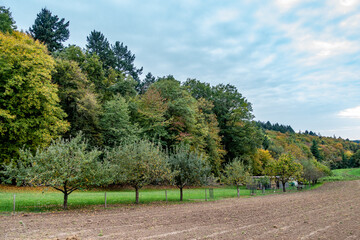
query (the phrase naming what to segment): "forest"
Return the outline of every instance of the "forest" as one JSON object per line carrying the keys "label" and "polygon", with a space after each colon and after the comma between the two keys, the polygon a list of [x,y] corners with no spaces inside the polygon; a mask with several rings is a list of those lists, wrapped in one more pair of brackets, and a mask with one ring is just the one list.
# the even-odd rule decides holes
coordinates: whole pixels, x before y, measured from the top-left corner
{"label": "forest", "polygon": [[33,24],[26,32],[18,31],[10,9],[0,5],[0,147],[1,182],[52,186],[66,194],[88,185],[129,184],[137,190],[146,184],[157,184],[165,179],[181,189],[187,185],[201,184],[209,178],[234,184],[244,184],[248,176],[278,176],[282,170],[293,168],[285,182],[293,177],[314,181],[329,173],[330,169],[360,167],[360,147],[358,143],[338,138],[321,136],[311,131],[296,133],[291,126],[255,121],[251,104],[234,85],[226,84],[213,85],[190,77],[182,83],[171,75],[154,77],[151,72],[145,74],[142,67],[135,66],[135,54],[121,41],[110,43],[101,31],[93,30],[86,38],[87,43],[85,48],[71,44],[67,46],[63,44],[69,37],[69,22],[44,8],[38,13]]}

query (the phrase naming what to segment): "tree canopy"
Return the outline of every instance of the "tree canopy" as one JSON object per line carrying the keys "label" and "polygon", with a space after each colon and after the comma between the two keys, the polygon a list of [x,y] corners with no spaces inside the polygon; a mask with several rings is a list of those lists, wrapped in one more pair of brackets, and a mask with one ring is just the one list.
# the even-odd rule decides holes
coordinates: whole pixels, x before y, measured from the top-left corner
{"label": "tree canopy", "polygon": [[8,170],[9,173],[14,173],[18,184],[28,184],[34,186],[48,186],[60,191],[64,194],[64,199],[63,208],[67,209],[68,196],[74,191],[83,188],[94,186],[99,186],[103,184],[108,184],[109,179],[106,179],[106,167],[98,161],[98,156],[102,153],[96,149],[89,151],[87,143],[83,140],[81,134],[69,140],[59,139],[53,141],[50,146],[43,148],[38,148],[34,155],[28,150],[20,150],[20,161],[14,162]]}
{"label": "tree canopy", "polygon": [[224,182],[228,184],[233,184],[237,186],[237,190],[238,198],[240,195],[239,186],[244,185],[248,182],[249,182],[250,174],[249,170],[240,159],[236,158],[225,166],[223,177]]}
{"label": "tree canopy", "polygon": [[33,150],[48,145],[52,139],[60,136],[68,129],[69,125],[64,119],[66,115],[59,105],[58,89],[56,85],[51,82],[51,72],[54,68],[54,60],[47,53],[46,47],[33,39],[24,33],[16,32],[12,34],[4,34],[0,32],[0,134],[1,159],[6,162],[18,156],[18,149],[25,146]]}
{"label": "tree canopy", "polygon": [[147,140],[139,140],[134,142],[124,142],[109,151],[107,151],[105,159],[111,164],[111,175],[113,176],[112,181],[115,183],[121,183],[131,185],[135,190],[135,202],[139,204],[139,189],[151,183],[156,183],[167,180],[171,177],[170,169],[166,160],[166,154],[159,146]]}
{"label": "tree canopy", "polygon": [[282,182],[283,188],[283,192],[287,191],[286,190],[285,184],[291,179],[297,180],[296,179],[301,177],[302,172],[303,168],[301,164],[295,161],[295,160],[291,154],[283,154],[279,159],[272,162],[268,169],[268,174],[271,176],[278,177],[281,182]]}
{"label": "tree canopy", "polygon": [[186,186],[201,185],[206,183],[209,173],[209,169],[201,154],[195,151],[191,151],[189,146],[182,144],[175,147],[169,156],[169,161],[170,167],[173,173],[173,181],[176,186],[180,189],[180,201],[184,200],[183,199],[183,188]]}

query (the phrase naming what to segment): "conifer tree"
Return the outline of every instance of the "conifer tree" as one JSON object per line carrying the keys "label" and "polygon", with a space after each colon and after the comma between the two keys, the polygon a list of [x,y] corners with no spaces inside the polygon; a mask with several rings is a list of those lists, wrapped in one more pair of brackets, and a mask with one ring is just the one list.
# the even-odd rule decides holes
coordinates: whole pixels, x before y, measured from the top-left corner
{"label": "conifer tree", "polygon": [[65,22],[65,19],[63,18],[59,20],[59,17],[57,15],[53,15],[47,8],[43,8],[39,14],[37,14],[37,19],[36,17],[35,22],[29,30],[30,35],[35,39],[46,44],[50,52],[54,52],[63,48],[62,42],[66,41],[69,37],[69,21]]}
{"label": "conifer tree", "polygon": [[12,33],[11,32],[17,28],[15,25],[15,21],[13,19],[11,15],[10,9],[8,7],[7,10],[4,6],[0,6],[0,31],[4,33],[8,32]]}

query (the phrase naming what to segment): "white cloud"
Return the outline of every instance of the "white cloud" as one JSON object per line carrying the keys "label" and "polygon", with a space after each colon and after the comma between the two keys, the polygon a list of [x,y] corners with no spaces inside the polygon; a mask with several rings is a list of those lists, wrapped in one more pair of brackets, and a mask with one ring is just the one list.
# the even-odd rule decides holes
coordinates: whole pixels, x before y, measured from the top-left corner
{"label": "white cloud", "polygon": [[340,0],[340,4],[344,6],[351,6],[357,3],[359,1],[355,0]]}
{"label": "white cloud", "polygon": [[359,34],[360,20],[360,14],[356,14],[349,17],[342,21],[339,25],[342,28],[343,32],[346,31],[346,33],[355,34]]}
{"label": "white cloud", "polygon": [[302,0],[276,0],[276,5],[280,10],[281,11],[287,11],[299,4],[301,2],[305,2]]}
{"label": "white cloud", "polygon": [[337,114],[340,117],[347,118],[351,118],[360,119],[360,106],[357,106],[357,107],[345,109],[341,111]]}
{"label": "white cloud", "polygon": [[329,11],[327,12],[331,15],[329,16],[335,16],[349,13],[357,10],[357,8],[356,8],[359,4],[359,0],[332,0],[327,2],[328,4]]}
{"label": "white cloud", "polygon": [[320,61],[328,59],[332,57],[353,53],[359,50],[359,46],[355,43],[350,41],[344,40],[331,39],[326,41],[327,40],[318,40],[311,37],[309,38],[297,43],[297,49],[309,53],[309,56],[302,60],[307,65],[314,65],[319,63]]}

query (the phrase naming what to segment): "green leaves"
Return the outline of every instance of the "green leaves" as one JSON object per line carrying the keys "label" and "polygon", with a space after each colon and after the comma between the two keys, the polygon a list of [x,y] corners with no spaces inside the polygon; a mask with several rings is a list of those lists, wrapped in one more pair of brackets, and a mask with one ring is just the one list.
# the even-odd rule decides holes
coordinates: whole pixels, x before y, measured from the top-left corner
{"label": "green leaves", "polygon": [[52,187],[63,188],[65,181],[68,188],[80,188],[92,186],[98,186],[104,183],[103,179],[103,168],[97,157],[102,153],[96,149],[89,151],[87,150],[88,144],[82,140],[81,134],[69,140],[65,140],[60,138],[52,142],[50,146],[46,148],[39,148],[34,155],[27,150],[21,150],[20,157],[24,163],[30,165],[26,168],[27,174],[25,181],[33,185],[51,186]]}
{"label": "green leaves", "polygon": [[220,130],[219,135],[222,136],[221,143],[225,148],[226,152],[225,158],[227,161],[245,155],[253,154],[257,148],[261,146],[262,138],[261,134],[257,126],[250,121],[253,119],[252,108],[251,104],[239,93],[235,86],[228,84],[227,85],[221,84],[212,87],[207,83],[203,83],[194,79],[188,79],[184,85],[192,95],[198,100],[203,98],[212,103],[213,107],[210,111],[216,116]]}
{"label": "green leaves", "polygon": [[107,185],[110,181],[108,177],[108,165],[99,162],[98,158],[101,152],[95,149],[89,151],[87,142],[83,141],[81,133],[74,138],[67,140],[60,138],[52,142],[49,147],[43,148],[38,148],[34,155],[30,150],[20,150],[20,161],[14,161],[9,165],[6,166],[6,173],[11,179],[15,178],[18,184],[27,184],[35,186],[45,186],[52,187],[64,193],[64,208],[67,208],[67,196],[77,189],[95,186]]}
{"label": "green leaves", "polygon": [[185,186],[200,185],[205,184],[208,176],[210,172],[210,170],[201,154],[195,151],[191,151],[189,146],[182,144],[181,145],[174,147],[173,151],[169,154],[169,163],[172,171],[174,175],[173,178],[174,183],[177,187],[182,188]]}
{"label": "green leaves", "polygon": [[238,186],[241,185],[245,184],[248,182],[250,175],[249,170],[240,159],[236,158],[225,166],[223,178],[224,182],[230,184],[234,184]]}
{"label": "green leaves", "polygon": [[17,157],[18,149],[24,146],[33,150],[40,146],[40,147],[48,145],[52,139],[57,137],[68,129],[68,123],[63,120],[65,114],[59,105],[59,99],[57,95],[57,86],[51,83],[51,72],[54,67],[54,60],[47,53],[46,47],[33,39],[24,33],[15,32],[12,34],[4,34],[0,32],[0,120],[0,134],[1,162],[7,162],[12,158]]}
{"label": "green leaves", "polygon": [[310,159],[301,161],[303,168],[303,175],[302,173],[303,178],[314,183],[316,183],[319,178],[331,175],[331,173],[330,169],[326,166],[320,163],[315,159]]}
{"label": "green leaves", "polygon": [[147,140],[139,140],[131,143],[123,143],[116,147],[106,152],[106,156],[105,158],[111,165],[111,173],[114,177],[113,179],[114,183],[122,183],[130,185],[137,189],[149,184],[168,180],[171,176],[169,167],[167,161],[165,152],[163,152],[159,146]]}
{"label": "green leaves", "polygon": [[93,86],[76,62],[63,59],[56,59],[56,63],[55,68],[52,74],[53,80],[58,86],[59,90],[58,94],[61,100],[60,104],[67,114],[67,120],[71,123],[70,130],[66,133],[65,137],[74,136],[81,130],[88,140],[89,140],[92,145],[99,146],[102,142],[99,124],[99,116],[101,112],[101,107],[98,102],[94,87]]}
{"label": "green leaves", "polygon": [[133,141],[137,139],[139,131],[136,125],[133,125],[130,121],[129,111],[128,108],[128,104],[124,98],[119,95],[117,95],[114,99],[109,101],[104,104],[104,109],[100,119],[100,125],[103,129],[104,141],[106,146],[110,146],[112,147],[124,141],[124,140]]}
{"label": "green leaves", "polygon": [[[268,175],[273,176],[278,176],[283,185],[287,182],[292,178],[296,179],[301,177],[301,176],[303,169],[302,165],[300,163],[296,162],[292,155],[288,154],[282,154],[279,159],[272,162],[268,169],[267,168]],[[285,186],[284,188],[284,192],[285,190]]]}

